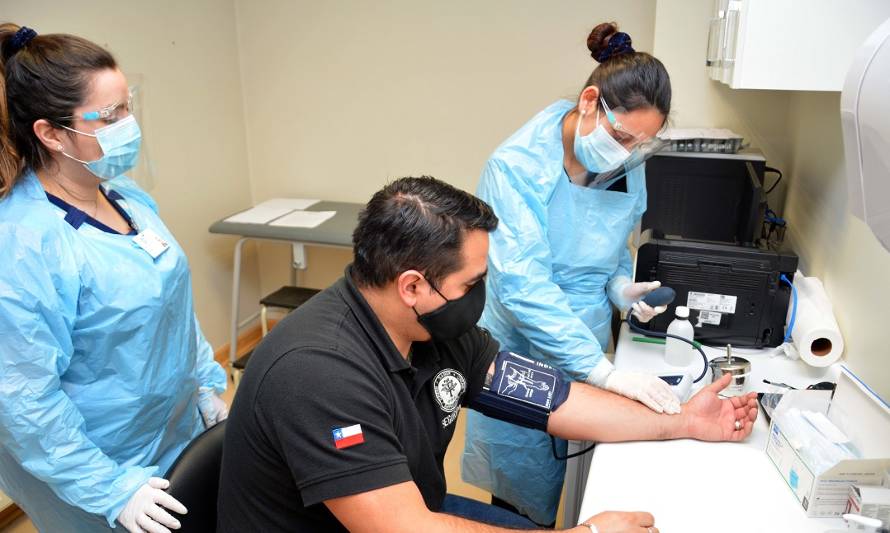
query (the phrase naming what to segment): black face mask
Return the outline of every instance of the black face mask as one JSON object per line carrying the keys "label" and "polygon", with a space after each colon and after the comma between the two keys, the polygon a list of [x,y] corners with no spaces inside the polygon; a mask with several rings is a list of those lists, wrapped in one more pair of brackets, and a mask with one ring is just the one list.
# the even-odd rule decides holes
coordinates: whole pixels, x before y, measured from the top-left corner
{"label": "black face mask", "polygon": [[431,284],[434,290],[447,301],[444,305],[430,312],[420,315],[414,308],[418,321],[430,334],[433,340],[441,341],[454,339],[469,331],[478,321],[484,309],[486,295],[484,279],[476,282],[469,291],[458,299],[450,300],[443,295]]}

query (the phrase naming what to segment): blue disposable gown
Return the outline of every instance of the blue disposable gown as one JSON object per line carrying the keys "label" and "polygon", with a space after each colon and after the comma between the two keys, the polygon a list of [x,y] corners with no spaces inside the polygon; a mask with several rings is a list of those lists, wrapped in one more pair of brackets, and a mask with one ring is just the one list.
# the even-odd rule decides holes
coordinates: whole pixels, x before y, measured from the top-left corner
{"label": "blue disposable gown", "polygon": [[[611,300],[621,307],[620,290],[630,279],[632,264],[626,240],[646,207],[645,175],[641,166],[627,176],[627,193],[572,185],[563,167],[562,120],[574,105],[562,100],[545,109],[503,143],[488,160],[476,194],[490,204],[501,221],[490,239],[487,302],[480,322],[506,350],[529,355],[562,370],[567,378],[601,386],[613,367],[602,352],[610,337]],[[462,460],[462,478],[504,499],[537,522],[550,523],[555,519],[566,463],[553,458],[550,437],[543,432],[523,428],[472,412],[468,413],[467,440]],[[565,453],[565,441],[559,441],[558,449]]]}
{"label": "blue disposable gown", "polygon": [[171,245],[157,260],[135,245],[131,236],[106,233],[84,222],[76,228],[64,220],[65,212],[49,202],[34,172],[28,171],[0,205],[0,246],[5,263],[0,270],[0,487],[29,514],[40,531],[107,531],[131,495],[152,475],[163,475],[188,442],[204,428],[197,407],[197,388],[202,384],[223,392],[227,380],[194,316],[189,269],[185,255],[158,216],[156,204],[128,178],[120,177],[103,184],[110,197],[116,197],[140,230],[151,229]]}

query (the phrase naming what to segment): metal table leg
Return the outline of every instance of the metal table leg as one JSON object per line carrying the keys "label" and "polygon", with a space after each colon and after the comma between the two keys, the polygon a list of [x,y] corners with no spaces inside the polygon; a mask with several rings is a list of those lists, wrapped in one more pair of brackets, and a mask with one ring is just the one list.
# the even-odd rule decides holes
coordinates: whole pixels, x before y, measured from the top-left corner
{"label": "metal table leg", "polygon": [[239,308],[240,294],[240,281],[242,254],[242,249],[244,244],[249,238],[241,237],[236,244],[234,254],[231,310],[230,337],[230,347],[229,354],[230,364],[235,363],[237,351],[238,325]]}
{"label": "metal table leg", "polygon": [[[592,453],[585,454],[568,460],[565,481],[565,491],[563,522],[563,527],[570,528],[576,525],[578,521],[588,518],[578,516],[579,514],[592,458]],[[568,440],[567,454],[577,453],[590,446],[591,442]]]}

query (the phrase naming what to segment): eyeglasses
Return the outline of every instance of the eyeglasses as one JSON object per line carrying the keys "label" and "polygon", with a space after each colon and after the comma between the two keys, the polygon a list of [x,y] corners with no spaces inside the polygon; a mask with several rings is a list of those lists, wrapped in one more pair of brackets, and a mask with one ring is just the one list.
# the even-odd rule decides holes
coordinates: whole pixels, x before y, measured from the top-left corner
{"label": "eyeglasses", "polygon": [[614,131],[623,137],[619,138],[612,137],[629,151],[629,155],[625,161],[615,169],[597,174],[588,180],[587,187],[593,187],[618,178],[640,165],[663,149],[668,143],[659,137],[667,129],[666,125],[654,136],[630,130],[621,120],[621,116],[624,114],[623,110],[612,110],[601,96],[600,101],[607,120]]}
{"label": "eyeglasses", "polygon": [[628,127],[621,119],[625,112],[623,109],[619,108],[613,111],[601,95],[600,102],[602,106],[607,120],[612,128],[619,136],[615,139],[629,150],[633,150],[639,146],[659,139],[660,134],[667,130],[667,128],[665,124],[654,137],[642,132],[635,131]]}
{"label": "eyeglasses", "polygon": [[102,120],[108,123],[113,123],[120,119],[124,118],[132,112],[133,108],[133,91],[129,90],[126,102],[118,102],[94,111],[90,111],[79,114],[75,114],[67,116],[58,117],[60,120],[65,119],[69,120],[79,118],[87,121]]}

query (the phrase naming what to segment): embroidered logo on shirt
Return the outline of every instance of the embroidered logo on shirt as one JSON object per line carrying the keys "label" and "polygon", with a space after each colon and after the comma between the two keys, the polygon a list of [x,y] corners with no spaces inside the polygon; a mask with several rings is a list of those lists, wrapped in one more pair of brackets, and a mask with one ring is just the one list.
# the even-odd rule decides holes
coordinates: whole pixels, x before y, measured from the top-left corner
{"label": "embroidered logo on shirt", "polygon": [[445,369],[437,373],[433,380],[433,386],[435,398],[442,411],[449,413],[453,412],[458,407],[461,396],[466,387],[465,379],[458,371],[451,369]]}
{"label": "embroidered logo on shirt", "polygon": [[362,429],[360,424],[356,424],[351,426],[332,429],[332,432],[334,443],[337,449],[342,449],[363,443],[364,441]]}

